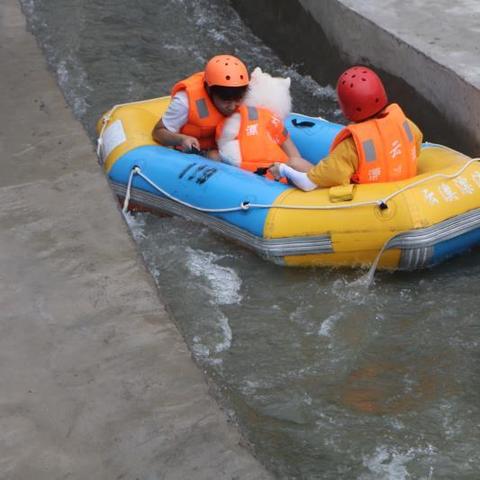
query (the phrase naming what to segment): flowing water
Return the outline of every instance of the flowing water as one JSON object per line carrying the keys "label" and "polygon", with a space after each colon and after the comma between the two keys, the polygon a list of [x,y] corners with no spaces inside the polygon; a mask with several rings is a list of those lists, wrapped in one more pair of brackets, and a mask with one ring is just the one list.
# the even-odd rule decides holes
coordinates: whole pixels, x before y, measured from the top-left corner
{"label": "flowing water", "polygon": [[[478,300],[475,281],[480,277],[480,252],[476,251],[431,270],[417,273],[377,273],[373,288],[366,290],[355,282],[362,272],[346,270],[312,269],[286,269],[268,263],[208,231],[205,227],[177,218],[159,218],[144,213],[127,219],[140,249],[197,362],[214,381],[229,413],[239,424],[261,461],[280,479],[475,479],[480,477],[480,366]],[[273,74],[291,77],[295,111],[339,120],[332,87],[320,85],[296,72],[296,65],[286,65],[246,28],[227,0],[21,0],[30,27],[41,45],[70,105],[94,141],[94,124],[102,112],[119,103],[164,95],[176,80],[200,69],[210,55],[229,51],[243,58],[251,69],[258,64]]]}

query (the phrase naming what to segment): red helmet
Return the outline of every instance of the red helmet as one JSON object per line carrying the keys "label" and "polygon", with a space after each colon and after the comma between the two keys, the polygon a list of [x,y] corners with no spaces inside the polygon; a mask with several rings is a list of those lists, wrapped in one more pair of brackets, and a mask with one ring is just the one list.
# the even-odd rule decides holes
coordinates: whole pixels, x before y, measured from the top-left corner
{"label": "red helmet", "polygon": [[209,60],[205,68],[205,80],[208,86],[241,87],[249,85],[249,76],[247,68],[241,60],[231,55],[218,55]]}
{"label": "red helmet", "polygon": [[339,78],[337,84],[337,94],[342,111],[346,118],[354,122],[358,122],[373,116],[385,108],[388,102],[387,96],[382,81],[374,71],[364,66],[355,66],[346,70]]}

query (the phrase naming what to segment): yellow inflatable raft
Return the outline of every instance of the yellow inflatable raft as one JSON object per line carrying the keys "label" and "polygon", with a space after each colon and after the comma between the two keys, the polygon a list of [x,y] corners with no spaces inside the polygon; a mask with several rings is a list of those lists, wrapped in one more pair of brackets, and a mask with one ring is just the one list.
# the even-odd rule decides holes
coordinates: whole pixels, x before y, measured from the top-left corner
{"label": "yellow inflatable raft", "polygon": [[[125,207],[134,205],[154,211],[184,216],[206,224],[214,230],[256,251],[262,256],[281,264],[292,266],[370,266],[383,248],[378,266],[389,269],[416,269],[436,264],[451,256],[465,251],[480,242],[480,162],[442,145],[425,144],[420,153],[418,175],[406,181],[379,184],[353,185],[305,192],[194,154],[187,154],[158,145],[152,140],[151,130],[169,104],[169,96],[157,99],[117,106],[105,114],[98,123],[99,143],[99,158],[114,190],[123,201],[126,197]],[[286,126],[303,156],[314,163],[325,156],[333,139],[342,126],[321,119],[292,114],[285,120]]]}

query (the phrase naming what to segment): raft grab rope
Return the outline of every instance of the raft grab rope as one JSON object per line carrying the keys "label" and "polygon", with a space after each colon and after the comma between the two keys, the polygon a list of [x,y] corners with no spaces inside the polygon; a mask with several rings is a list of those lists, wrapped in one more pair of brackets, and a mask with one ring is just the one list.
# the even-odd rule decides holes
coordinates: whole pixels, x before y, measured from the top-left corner
{"label": "raft grab rope", "polygon": [[130,201],[133,178],[136,174],[139,176],[155,189],[170,199],[178,203],[198,211],[209,213],[227,213],[239,211],[245,211],[256,208],[261,209],[271,208],[282,209],[309,210],[337,210],[354,208],[368,206],[376,206],[383,210],[388,208],[388,202],[398,195],[412,188],[436,179],[452,179],[457,177],[463,173],[471,164],[480,160],[480,158],[473,158],[468,161],[457,171],[451,174],[438,173],[422,179],[418,180],[403,187],[380,199],[354,203],[335,205],[286,205],[262,204],[252,203],[248,201],[242,201],[239,206],[223,208],[207,208],[199,207],[183,201],[167,192],[144,174],[141,170],[139,166],[134,166],[131,170],[127,185],[127,189],[123,206],[123,211],[126,212]]}
{"label": "raft grab rope", "polygon": [[[435,179],[441,178],[446,179],[452,179],[457,177],[462,174],[468,166],[477,161],[480,161],[480,158],[474,158],[465,163],[457,172],[448,175],[440,173],[435,174],[407,185],[381,199],[344,205],[316,206],[257,204],[246,201],[242,201],[239,206],[219,209],[202,208],[183,201],[170,194],[146,176],[142,172],[139,166],[134,166],[130,173],[127,185],[122,211],[126,214],[130,202],[132,185],[134,176],[138,175],[154,188],[170,199],[180,204],[201,212],[212,213],[224,213],[240,211],[246,211],[252,208],[272,208],[291,209],[314,210],[324,210],[353,208],[362,206],[375,205],[383,210],[388,208],[387,202],[396,196],[409,189]],[[374,281],[374,278],[380,259],[384,253],[394,241],[396,237],[392,237],[385,242],[375,258],[367,273],[355,281],[353,285],[363,286],[370,289]]]}

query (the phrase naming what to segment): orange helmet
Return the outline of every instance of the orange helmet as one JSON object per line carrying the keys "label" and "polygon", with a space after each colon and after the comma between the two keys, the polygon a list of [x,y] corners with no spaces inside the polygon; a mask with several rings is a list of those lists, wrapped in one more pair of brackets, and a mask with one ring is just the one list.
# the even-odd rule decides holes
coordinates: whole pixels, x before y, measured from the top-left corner
{"label": "orange helmet", "polygon": [[249,82],[249,76],[247,68],[241,60],[231,55],[217,55],[209,60],[205,68],[205,80],[208,86],[241,87],[248,86]]}

